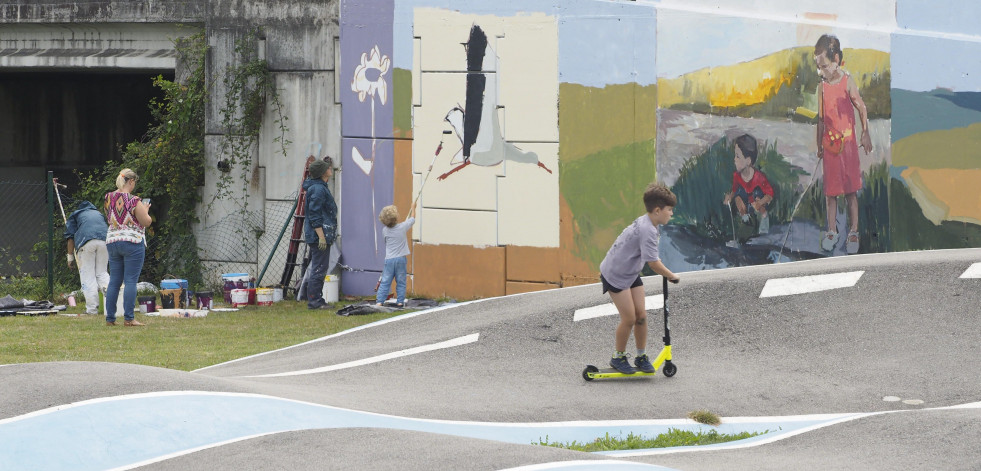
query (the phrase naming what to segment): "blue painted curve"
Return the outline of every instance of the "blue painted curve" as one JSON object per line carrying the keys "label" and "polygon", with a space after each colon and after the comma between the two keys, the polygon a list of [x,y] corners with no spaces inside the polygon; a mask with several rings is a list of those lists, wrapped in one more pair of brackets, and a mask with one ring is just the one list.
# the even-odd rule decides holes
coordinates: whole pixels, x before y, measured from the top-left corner
{"label": "blue painted curve", "polygon": [[259,436],[292,431],[332,428],[377,428],[427,432],[520,444],[533,444],[546,439],[553,442],[591,441],[600,436],[633,434],[651,436],[667,432],[671,428],[696,431],[716,430],[720,433],[764,432],[783,434],[842,420],[841,416],[774,422],[724,424],[719,427],[711,427],[684,420],[524,423],[467,422],[409,418],[364,412],[261,395],[188,391],[179,391],[112,397],[65,405],[0,421],[0,470],[102,470],[145,464],[207,448]]}

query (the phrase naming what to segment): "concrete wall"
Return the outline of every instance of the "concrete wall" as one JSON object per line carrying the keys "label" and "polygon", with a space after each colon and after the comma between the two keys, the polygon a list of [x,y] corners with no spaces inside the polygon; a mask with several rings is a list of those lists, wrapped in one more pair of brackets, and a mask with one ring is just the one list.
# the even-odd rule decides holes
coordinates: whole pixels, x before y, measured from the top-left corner
{"label": "concrete wall", "polygon": [[[976,60],[981,28],[966,19],[979,8],[967,0],[935,4],[921,0],[809,1],[748,0],[737,2],[663,0],[659,2],[541,1],[503,2],[416,0],[350,1],[341,1],[341,76],[353,86],[342,90],[345,234],[344,252],[360,271],[342,280],[345,293],[369,294],[385,257],[376,212],[393,201],[404,214],[418,196],[418,219],[412,231],[411,285],[417,293],[468,298],[596,282],[599,262],[621,230],[644,211],[640,194],[655,179],[668,184],[681,198],[675,217],[662,233],[661,254],[668,267],[682,271],[846,255],[846,234],[854,224],[847,197],[827,198],[833,187],[819,159],[816,131],[820,79],[814,62],[815,42],[824,34],[836,35],[843,49],[843,67],[867,110],[871,146],[856,148],[858,253],[981,245],[981,202],[975,189],[981,182],[981,156],[977,152],[981,109],[981,72]],[[768,178],[776,196],[764,211],[748,211],[745,220],[736,205],[722,205],[734,179],[734,137],[750,133],[760,147],[755,169]],[[832,226],[842,234],[830,251],[819,242]],[[840,111],[856,117],[855,140],[864,131],[856,105]],[[372,71],[369,81],[358,81],[358,70]]]}
{"label": "concrete wall", "polygon": [[[826,175],[818,155],[815,112],[819,111],[814,46],[821,34],[840,38],[846,70],[867,110],[871,145],[857,150],[861,186],[857,192],[859,253],[981,246],[981,155],[981,74],[977,4],[967,1],[886,0],[785,2],[778,0],[663,0],[658,2],[421,0],[223,1],[205,2],[8,2],[0,4],[0,28],[29,26],[0,60],[37,60],[27,37],[47,27],[49,44],[65,23],[72,32],[98,31],[106,44],[126,31],[150,31],[153,24],[200,23],[206,28],[210,85],[217,95],[208,111],[206,202],[213,192],[224,129],[220,126],[221,70],[232,61],[235,41],[257,29],[287,116],[289,146],[282,156],[271,109],[238,195],[201,210],[200,246],[214,271],[259,271],[287,217],[307,155],[332,155],[339,167],[331,186],[341,210],[340,246],[344,263],[354,269],[341,275],[344,293],[370,295],[385,255],[377,215],[382,206],[395,203],[403,215],[418,198],[417,222],[411,233],[410,290],[429,296],[478,297],[596,282],[599,262],[622,229],[643,212],[640,194],[652,179],[667,183],[681,197],[675,218],[662,232],[661,255],[676,272],[847,254],[844,234],[852,224],[846,198],[826,199]],[[764,226],[761,211],[746,213],[721,203],[734,184],[734,137],[750,133],[759,145],[756,167],[776,191]],[[819,243],[830,225],[843,233],[831,251]],[[278,280],[282,265],[270,267],[266,283]],[[104,48],[104,43],[82,41],[85,50]]]}

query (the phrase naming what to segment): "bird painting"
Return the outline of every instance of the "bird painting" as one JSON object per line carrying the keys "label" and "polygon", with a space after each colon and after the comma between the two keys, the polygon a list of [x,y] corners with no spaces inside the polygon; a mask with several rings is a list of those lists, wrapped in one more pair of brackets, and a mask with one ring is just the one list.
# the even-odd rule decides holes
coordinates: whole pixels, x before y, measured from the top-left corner
{"label": "bird painting", "polygon": [[506,160],[515,162],[535,164],[551,174],[551,170],[541,162],[535,152],[525,152],[512,144],[504,140],[497,111],[498,101],[497,78],[496,74],[497,58],[495,51],[489,46],[486,35],[478,25],[473,25],[470,32],[469,40],[465,44],[467,60],[466,96],[465,107],[455,106],[447,113],[444,119],[453,129],[462,146],[451,159],[450,163],[455,166],[449,171],[439,176],[437,180],[443,180],[467,166],[471,164],[482,166],[495,166]]}

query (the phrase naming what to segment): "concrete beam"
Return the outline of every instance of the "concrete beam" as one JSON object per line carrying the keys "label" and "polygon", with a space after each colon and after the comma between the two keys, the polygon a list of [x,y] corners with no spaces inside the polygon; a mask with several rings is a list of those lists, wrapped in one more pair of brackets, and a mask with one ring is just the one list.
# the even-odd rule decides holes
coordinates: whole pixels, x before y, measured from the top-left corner
{"label": "concrete beam", "polygon": [[173,39],[190,35],[197,31],[195,27],[161,23],[77,23],[73,24],[16,24],[0,25],[0,67],[92,69],[96,68],[161,69],[174,69],[176,60]]}

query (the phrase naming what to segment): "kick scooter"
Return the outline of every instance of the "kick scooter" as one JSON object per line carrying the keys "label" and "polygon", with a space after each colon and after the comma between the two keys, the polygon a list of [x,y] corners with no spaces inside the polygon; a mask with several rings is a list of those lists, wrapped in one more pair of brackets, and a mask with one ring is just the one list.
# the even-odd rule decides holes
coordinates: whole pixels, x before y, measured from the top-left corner
{"label": "kick scooter", "polygon": [[588,364],[582,373],[583,380],[590,381],[596,379],[615,379],[637,377],[643,377],[656,375],[658,369],[663,365],[662,373],[667,377],[673,377],[677,371],[676,365],[672,362],[670,332],[668,320],[669,315],[668,302],[668,279],[663,277],[663,290],[664,304],[663,308],[664,326],[664,338],[663,336],[664,347],[652,363],[656,371],[649,373],[638,371],[632,374],[624,374],[612,368],[600,368]]}

